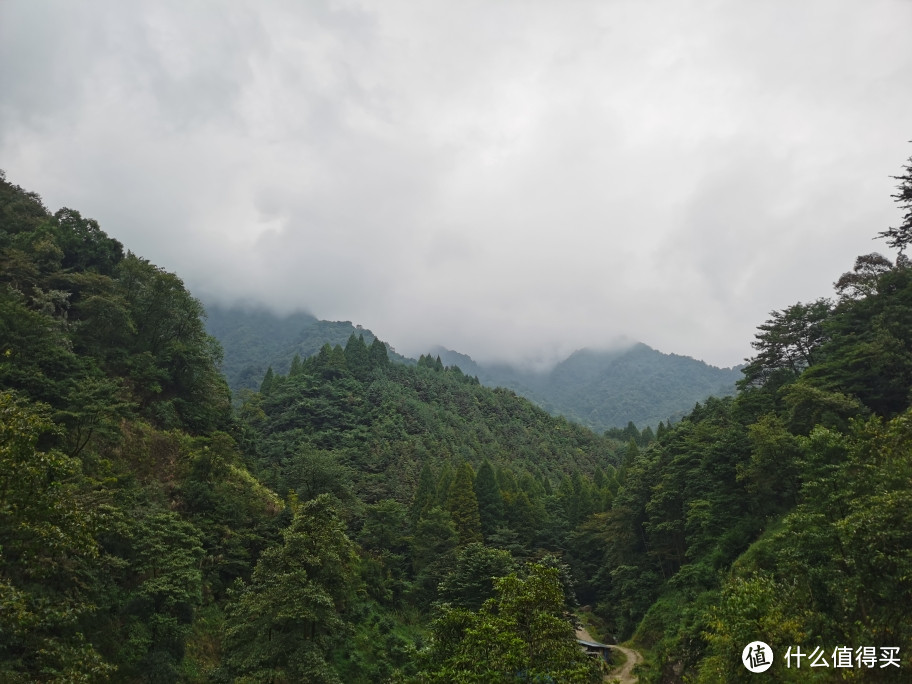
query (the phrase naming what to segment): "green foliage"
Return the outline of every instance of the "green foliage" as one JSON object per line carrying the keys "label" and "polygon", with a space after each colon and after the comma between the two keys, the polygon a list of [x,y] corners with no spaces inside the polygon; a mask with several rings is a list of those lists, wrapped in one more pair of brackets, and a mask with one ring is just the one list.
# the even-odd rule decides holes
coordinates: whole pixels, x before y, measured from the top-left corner
{"label": "green foliage", "polygon": [[283,487],[282,472],[287,455],[300,450],[305,444],[333,454],[338,462],[351,468],[353,491],[358,498],[371,503],[390,497],[408,505],[420,493],[414,518],[431,505],[425,467],[436,472],[438,489],[431,504],[448,507],[452,469],[463,460],[473,467],[488,460],[494,465],[508,465],[517,471],[540,471],[546,480],[576,470],[591,474],[599,466],[607,465],[613,456],[612,442],[547,414],[509,392],[487,390],[452,369],[388,365],[388,359],[374,360],[368,349],[369,373],[360,370],[361,380],[351,372],[343,350],[324,347],[319,354],[303,361],[300,373],[293,377],[274,376],[267,392],[249,397],[242,410],[257,418],[247,424],[259,471],[273,487]]}
{"label": "green foliage", "polygon": [[112,669],[86,639],[79,623],[94,611],[85,579],[99,553],[94,539],[97,521],[91,511],[92,497],[82,484],[80,462],[58,451],[39,448],[39,439],[54,428],[45,409],[31,405],[8,390],[0,393],[0,636],[0,676],[6,681],[88,681],[104,677]]}
{"label": "green foliage", "polygon": [[235,681],[284,681],[339,682],[339,677],[327,660],[327,654],[344,636],[346,627],[343,616],[351,599],[355,548],[347,536],[335,505],[325,493],[299,507],[290,526],[283,534],[283,544],[265,550],[255,568],[249,584],[238,581],[226,608],[224,673]]}
{"label": "green foliage", "polygon": [[473,542],[460,550],[456,558],[455,567],[444,579],[438,588],[440,599],[452,606],[477,611],[485,601],[492,597],[494,592],[494,580],[499,577],[504,577],[514,570],[514,562],[509,552],[502,550],[486,547],[479,542]]}
{"label": "green foliage", "polygon": [[273,386],[275,378],[273,370],[271,366],[269,366],[261,384],[260,383],[259,392],[262,394],[268,394],[271,390]]}
{"label": "green foliage", "polygon": [[78,211],[66,208],[62,208],[54,214],[53,231],[61,255],[60,268],[69,271],[88,271],[105,275],[111,275],[118,264],[124,258],[123,247],[120,242],[107,236],[101,229],[95,220],[83,218]]}
{"label": "green foliage", "polygon": [[807,372],[803,380],[813,386],[828,392],[836,392],[855,397],[865,406],[876,413],[887,416],[896,415],[909,406],[909,389],[912,385],[912,267],[899,266],[879,276],[876,293],[862,299],[844,301],[836,309],[828,327],[830,341],[821,348],[822,363]]}
{"label": "green foliage", "polygon": [[867,255],[857,256],[853,271],[844,273],[833,286],[841,299],[859,299],[873,295],[878,292],[880,277],[892,269],[893,265],[888,259],[877,253],[872,253]]}
{"label": "green foliage", "polygon": [[[828,646],[871,643],[899,645],[904,659],[903,667],[908,667],[908,645],[912,643],[912,621],[904,607],[912,600],[912,525],[910,499],[912,416],[908,412],[885,425],[875,420],[854,424],[847,435],[820,428],[801,441],[803,480],[798,506],[784,518],[784,523],[754,545],[727,581],[721,603],[711,611],[708,657],[699,670],[704,681],[718,681],[718,675],[733,667],[731,657],[745,636],[766,641],[776,652],[790,645],[807,644]],[[806,681],[782,669],[776,675],[784,681]],[[901,673],[883,672],[888,681],[901,681]]]}
{"label": "green foliage", "polygon": [[447,574],[459,545],[459,535],[450,513],[438,507],[433,507],[419,520],[415,528],[412,545],[412,562],[416,579],[413,590],[414,597],[419,605],[428,605],[436,596],[437,587]]}
{"label": "green foliage", "polygon": [[795,606],[800,604],[797,589],[793,582],[778,582],[767,574],[756,573],[743,577],[735,577],[727,583],[718,603],[709,610],[707,655],[699,666],[698,681],[708,684],[721,681],[731,682],[748,681],[751,675],[744,667],[741,661],[742,652],[746,644],[759,639],[769,644],[775,654],[779,654],[768,674],[778,681],[808,681],[809,672],[793,670],[784,666],[781,656],[790,647],[806,644],[809,634],[803,630],[800,615],[796,616]]}
{"label": "green foliage", "polygon": [[467,356],[444,350],[441,354],[444,365],[457,364],[467,374],[478,377],[485,386],[509,388],[555,415],[560,415],[598,432],[622,428],[630,422],[642,426],[656,426],[658,422],[681,418],[694,404],[712,395],[723,396],[734,394],[736,381],[741,376],[737,368],[719,369],[688,357],[662,353],[643,344],[636,344],[625,349],[606,351],[587,349],[579,350],[545,373],[503,364],[493,365],[479,365]]}
{"label": "green foliage", "polygon": [[794,378],[818,361],[820,348],[827,338],[824,323],[830,316],[832,307],[828,299],[819,299],[809,304],[798,303],[782,311],[772,311],[770,319],[758,327],[756,338],[750,345],[759,352],[743,370],[744,377],[738,386],[763,385],[773,380],[780,382],[785,378]]}
{"label": "green foliage", "polygon": [[385,500],[366,507],[363,524],[358,540],[367,557],[363,559],[362,574],[365,578],[368,592],[376,599],[387,604],[399,605],[408,586],[411,527],[407,509],[401,504],[393,500]]}
{"label": "green foliage", "polygon": [[282,475],[281,482],[277,483],[276,490],[283,494],[293,490],[303,500],[310,500],[322,494],[330,494],[339,500],[345,502],[352,499],[351,484],[352,475],[349,467],[339,463],[335,453],[312,448],[308,445],[304,445],[282,462]]}
{"label": "green foliage", "polygon": [[371,367],[389,363],[390,354],[401,364],[405,359],[391,351],[370,332],[345,321],[337,322],[321,321],[308,314],[300,312],[279,316],[262,309],[226,308],[207,304],[207,331],[218,339],[224,348],[223,372],[233,392],[243,389],[257,390],[267,368],[287,369],[296,355],[303,359],[316,355],[324,344],[347,346],[347,340],[363,336],[368,349]]}
{"label": "green foliage", "polygon": [[795,435],[787,430],[782,419],[774,415],[766,415],[747,429],[751,446],[750,460],[737,464],[738,480],[745,483],[747,491],[757,503],[758,514],[768,518],[782,513],[794,506],[799,485],[798,465],[799,449],[799,442]]}
{"label": "green foliage", "polygon": [[425,461],[422,467],[419,477],[418,485],[412,500],[410,514],[413,521],[417,521],[421,517],[434,505],[436,497],[436,483],[429,462]]}
{"label": "green foliage", "polygon": [[[2,180],[0,184],[0,392],[3,399],[3,459],[0,510],[0,581],[4,606],[0,658],[4,681],[101,681],[112,675],[116,680],[175,681],[181,676],[184,649],[197,607],[203,603],[205,552],[219,547],[212,519],[236,474],[247,472],[234,461],[223,468],[225,477],[209,489],[205,505],[202,482],[192,480],[186,436],[177,430],[165,434],[160,427],[205,432],[228,422],[227,391],[217,369],[220,351],[202,327],[200,306],[174,276],[128,253],[94,222],[67,208],[51,216],[36,196]],[[194,507],[207,513],[190,522]],[[249,519],[239,526],[239,534],[247,534]]]}
{"label": "green foliage", "polygon": [[346,362],[346,366],[354,376],[357,379],[362,382],[369,379],[374,365],[371,360],[369,351],[362,334],[356,337],[353,332],[348,341],[344,350]]}
{"label": "green foliage", "polygon": [[912,157],[904,168],[905,174],[894,178],[900,182],[897,188],[897,193],[892,196],[894,200],[904,212],[902,223],[898,226],[889,228],[885,231],[878,233],[878,237],[886,239],[889,246],[898,249],[900,255],[904,255],[904,250],[912,240]]}
{"label": "green foliage", "polygon": [[117,624],[122,633],[112,644],[109,636],[104,643],[105,650],[113,652],[112,659],[118,663],[120,675],[137,679],[144,677],[151,681],[177,682],[185,641],[190,635],[195,609],[202,603],[202,574],[200,568],[204,554],[199,531],[174,513],[141,506],[126,515],[119,510],[110,511],[111,525],[102,538],[107,560],[104,581],[117,587],[118,591],[104,595],[104,614],[117,616],[109,621],[102,618],[100,623],[115,632]]}
{"label": "green foliage", "polygon": [[448,509],[456,527],[460,545],[481,541],[481,529],[478,505],[474,489],[474,473],[469,463],[463,462],[458,468],[449,488],[447,500]]}
{"label": "green foliage", "polygon": [[[433,354],[408,367],[378,339],[346,323],[324,324],[302,315],[284,322],[270,348],[268,316],[240,342],[259,366],[240,369],[250,386],[233,418],[218,367],[221,351],[202,326],[203,309],[175,276],[128,252],[75,210],[48,213],[38,197],[0,179],[0,678],[4,681],[387,681],[587,681],[596,676],[576,646],[565,612],[579,598],[593,605],[612,633],[649,647],[655,662],[641,678],[656,681],[740,681],[742,644],[760,638],[774,646],[899,645],[904,670],[878,672],[877,677],[901,679],[912,654],[912,485],[912,279],[902,229],[884,235],[902,251],[895,265],[879,255],[864,255],[836,284],[839,301],[793,305],[762,324],[737,397],[705,400],[678,421],[639,430],[631,419],[642,395],[625,395],[626,426],[601,437],[563,419],[555,419],[507,389],[491,390]],[[577,353],[550,377],[569,394],[592,382],[599,392],[616,391],[605,364],[642,385],[678,395],[678,383],[653,372],[657,353],[642,346],[615,355]],[[429,611],[440,606],[429,649],[423,647]],[[806,681],[806,673],[774,666],[780,681]],[[540,561],[517,571],[514,558]],[[897,199],[907,204],[905,175]]]}
{"label": "green foliage", "polygon": [[479,469],[474,484],[475,492],[478,508],[481,530],[485,539],[490,538],[498,527],[503,524],[505,515],[503,498],[495,476],[494,470],[489,461],[485,460]]}
{"label": "green foliage", "polygon": [[[900,606],[909,604],[910,536],[907,436],[912,340],[910,271],[902,260],[895,266],[870,254],[840,281],[842,300],[833,308],[825,301],[791,307],[763,325],[755,346],[760,353],[746,368],[741,394],[727,406],[710,400],[670,429],[663,429],[657,443],[638,456],[630,446],[606,522],[606,539],[590,528],[582,538],[602,547],[603,568],[577,550],[593,575],[588,582],[608,623],[624,635],[639,620],[634,638],[653,649],[655,681],[689,677],[704,681],[739,681],[746,676],[737,656],[744,643],[759,638],[781,650],[790,645],[833,647],[840,644],[910,643],[910,623]],[[807,673],[787,672],[777,664],[775,676],[783,681],[807,681]],[[885,426],[871,414],[895,418]],[[902,678],[901,673],[881,672],[881,676]]]}
{"label": "green foliage", "polygon": [[124,371],[145,414],[166,428],[181,427],[200,432],[220,427],[228,407],[228,390],[217,369],[222,356],[218,342],[206,334],[201,318],[204,314],[202,305],[187,292],[179,278],[129,253],[118,266],[116,276],[118,287],[130,310],[130,326],[123,341],[128,356],[115,366]]}
{"label": "green foliage", "polygon": [[426,669],[414,680],[420,682],[502,682],[525,681],[595,682],[601,680],[598,671],[577,646],[572,625],[565,617],[564,598],[556,569],[534,564],[529,567],[525,579],[513,573],[495,581],[495,596],[485,602],[479,611],[473,612],[464,608],[445,607],[434,624],[431,648],[425,656]]}

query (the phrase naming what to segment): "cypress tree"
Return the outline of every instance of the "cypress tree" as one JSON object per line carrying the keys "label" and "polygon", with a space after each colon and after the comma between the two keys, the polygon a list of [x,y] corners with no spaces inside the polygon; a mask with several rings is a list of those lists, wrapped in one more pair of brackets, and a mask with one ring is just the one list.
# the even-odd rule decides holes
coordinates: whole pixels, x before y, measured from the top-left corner
{"label": "cypress tree", "polygon": [[436,505],[446,509],[449,495],[449,491],[454,477],[454,472],[451,465],[448,461],[444,463],[438,476],[436,486]]}
{"label": "cypress tree", "polygon": [[369,362],[372,369],[389,366],[389,359],[386,345],[377,338],[375,338],[369,348]]}
{"label": "cypress tree", "polygon": [[500,490],[507,494],[515,494],[518,490],[518,486],[512,472],[502,467],[498,467],[497,472],[497,480]]}
{"label": "cypress tree", "polygon": [[650,426],[648,426],[641,432],[641,438],[640,443],[645,446],[649,444],[655,440],[655,436]]}
{"label": "cypress tree", "polygon": [[345,359],[347,367],[355,377],[362,382],[368,379],[371,371],[371,366],[368,348],[364,341],[363,334],[356,337],[353,332],[348,340],[344,350]]}
{"label": "cypress tree", "polygon": [[574,485],[573,481],[567,475],[563,475],[558,490],[558,496],[562,504],[568,520],[571,525],[575,525],[579,522],[580,516],[580,504],[578,492]]}
{"label": "cypress tree", "polygon": [[226,607],[224,639],[227,647],[223,667],[233,681],[235,677],[251,681],[336,681],[337,676],[328,660],[329,650],[341,640],[346,626],[342,616],[347,610],[354,578],[355,547],[345,533],[345,527],[330,496],[325,494],[299,506],[290,525],[283,533],[283,543],[266,549],[262,554],[248,583],[240,582]]}
{"label": "cypress tree", "polygon": [[459,537],[460,545],[482,541],[479,507],[474,488],[474,474],[471,467],[467,462],[463,462],[457,470],[449,489],[448,502],[448,508],[455,524]]}
{"label": "cypress tree", "polygon": [[481,527],[485,539],[489,539],[494,533],[499,525],[504,523],[504,509],[503,498],[493,469],[489,461],[485,460],[478,472],[475,481],[474,487],[478,504]]}
{"label": "cypress tree", "polygon": [[429,464],[425,461],[419,476],[419,482],[412,503],[410,511],[410,515],[413,521],[416,521],[424,515],[434,504],[436,492],[436,487],[432,471]]}
{"label": "cypress tree", "polygon": [[324,370],[325,368],[329,367],[332,353],[332,348],[329,343],[325,343],[318,352],[315,358],[315,368],[320,371]]}
{"label": "cypress tree", "polygon": [[275,378],[273,370],[271,366],[269,366],[262,382],[259,390],[261,394],[268,394],[272,388]]}
{"label": "cypress tree", "polygon": [[623,465],[628,468],[638,458],[640,453],[636,441],[631,438],[628,443],[627,448],[627,452],[624,458]]}
{"label": "cypress tree", "polygon": [[347,367],[345,353],[340,344],[332,347],[327,343],[321,349],[317,356],[317,368],[321,371],[323,379],[331,381],[342,377],[347,374]]}

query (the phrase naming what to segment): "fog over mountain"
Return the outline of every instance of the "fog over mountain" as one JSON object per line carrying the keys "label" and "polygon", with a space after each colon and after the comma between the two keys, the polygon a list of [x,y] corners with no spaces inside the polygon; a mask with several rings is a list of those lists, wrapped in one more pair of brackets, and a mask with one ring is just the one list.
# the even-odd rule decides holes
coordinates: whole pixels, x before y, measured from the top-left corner
{"label": "fog over mountain", "polygon": [[678,420],[696,404],[710,396],[720,397],[734,394],[735,384],[741,377],[740,368],[717,368],[688,357],[661,352],[641,343],[629,343],[609,349],[580,349],[550,368],[534,370],[504,363],[485,365],[477,364],[468,356],[442,348],[434,349],[445,365],[457,365],[466,373],[477,376],[484,385],[510,388],[555,415],[562,415],[597,431],[626,426],[629,421],[642,428]]}
{"label": "fog over mountain", "polygon": [[180,275],[194,294],[211,303],[264,305],[279,313],[306,311],[323,320],[351,320],[383,332],[397,349],[413,357],[439,343],[487,362],[520,358],[533,365],[554,363],[581,347],[597,348],[621,335],[724,367],[750,356],[749,340],[769,311],[830,294],[830,286],[857,256],[877,249],[869,237],[899,220],[891,195],[909,134],[912,4],[899,0],[737,3],[660,1],[444,3],[384,2],[241,2],[5,0],[0,6],[0,160],[11,182],[40,190],[49,207],[76,207],[137,253]]}
{"label": "fog over mountain", "polygon": [[[726,396],[734,393],[735,382],[742,377],[738,368],[719,369],[688,357],[660,352],[640,343],[618,338],[611,347],[578,350],[554,364],[533,366],[520,360],[509,363],[480,364],[467,355],[439,346],[424,351],[432,358],[440,358],[445,367],[457,366],[464,373],[478,378],[483,385],[511,389],[554,415],[560,415],[600,432],[612,427],[623,427],[632,422],[641,428],[679,419],[697,403],[711,396]],[[305,359],[316,354],[325,344],[346,346],[352,335],[363,337],[368,346],[378,334],[383,341],[383,331],[372,331],[349,321],[322,321],[308,314],[275,315],[265,309],[224,308],[210,304],[206,324],[208,331],[220,341],[224,350],[222,368],[238,402],[242,390],[258,390],[269,368],[279,375],[287,374],[295,356]],[[414,365],[417,359],[404,357],[390,349],[389,356],[395,362]]]}

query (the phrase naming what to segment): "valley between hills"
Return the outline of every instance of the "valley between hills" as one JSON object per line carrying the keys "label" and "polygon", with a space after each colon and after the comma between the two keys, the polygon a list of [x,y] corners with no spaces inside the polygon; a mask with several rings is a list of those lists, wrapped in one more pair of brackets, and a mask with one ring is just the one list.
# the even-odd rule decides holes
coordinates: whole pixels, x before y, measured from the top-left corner
{"label": "valley between hills", "polygon": [[[740,369],[719,369],[637,345],[611,354],[581,350],[544,375],[527,375],[510,366],[488,367],[442,348],[407,360],[367,330],[305,316],[278,318],[261,311],[206,311],[178,276],[140,257],[75,208],[47,209],[39,195],[0,177],[0,680],[7,682],[405,682],[600,682],[603,670],[578,644],[572,615],[586,613],[589,633],[606,643],[622,642],[644,657],[632,674],[642,682],[735,682],[750,676],[741,658],[745,645],[762,640],[775,655],[770,681],[908,681],[912,650],[912,269],[902,250],[912,241],[912,219],[883,236],[899,255],[862,254],[836,283],[832,297],[789,305],[758,324],[751,359]],[[838,669],[789,660],[794,650],[843,657]],[[912,202],[912,166],[906,166],[897,201]]]}

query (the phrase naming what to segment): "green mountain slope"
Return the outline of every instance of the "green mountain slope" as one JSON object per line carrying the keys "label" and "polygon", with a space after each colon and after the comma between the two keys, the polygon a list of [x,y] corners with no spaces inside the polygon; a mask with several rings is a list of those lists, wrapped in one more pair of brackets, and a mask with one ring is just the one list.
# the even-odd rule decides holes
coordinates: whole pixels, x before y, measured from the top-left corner
{"label": "green mountain slope", "polygon": [[358,497],[367,501],[390,498],[406,503],[413,497],[421,468],[427,464],[436,469],[466,461],[478,469],[486,460],[496,467],[509,467],[518,473],[527,472],[555,484],[575,470],[592,476],[598,468],[606,468],[615,461],[613,441],[548,413],[508,390],[486,388],[456,367],[445,367],[425,356],[414,366],[389,363],[379,342],[380,353],[372,359],[354,350],[368,348],[352,335],[345,349],[326,345],[287,376],[271,376],[248,409],[263,413],[254,423],[265,458],[271,462],[308,444],[308,448],[338,451],[341,461],[350,466]]}
{"label": "green mountain slope", "polygon": [[[270,365],[278,373],[286,373],[295,355],[305,358],[316,354],[324,344],[345,344],[351,334],[362,335],[369,346],[376,337],[372,332],[347,321],[324,321],[304,312],[300,312],[279,316],[263,308],[225,307],[214,305],[206,305],[206,330],[221,342],[224,352],[222,370],[232,390],[257,389]],[[390,350],[391,359],[400,362],[413,362]]]}
{"label": "green mountain slope", "polygon": [[[528,371],[508,364],[479,364],[469,356],[441,347],[432,350],[431,355],[440,357],[444,364],[458,366],[466,375],[477,376],[485,386],[509,388],[554,415],[560,415],[600,432],[613,427],[623,427],[632,422],[640,427],[655,426],[661,421],[678,420],[698,402],[710,396],[734,395],[734,384],[741,376],[740,369],[720,369],[689,357],[663,353],[639,343],[624,349],[613,351],[579,350],[547,372]],[[221,342],[224,352],[222,369],[232,390],[257,389],[269,366],[277,373],[286,373],[295,355],[305,358],[315,355],[324,344],[344,346],[351,335],[362,335],[369,346],[376,337],[373,332],[347,321],[335,322],[319,320],[310,314],[298,313],[280,316],[265,309],[207,306],[207,331]],[[397,354],[390,348],[389,357],[395,362],[414,365],[415,361]]]}
{"label": "green mountain slope", "polygon": [[676,420],[692,409],[694,405],[710,396],[726,396],[734,394],[736,381],[742,377],[739,368],[720,369],[689,357],[662,353],[640,342],[624,349],[612,351],[579,350],[547,372],[526,371],[504,364],[481,365],[464,355],[442,348],[435,350],[446,364],[458,364],[465,372],[477,375],[484,385],[507,387],[528,398],[552,414],[564,416],[597,431],[626,426],[630,421],[641,427],[655,426],[661,421]]}
{"label": "green mountain slope", "polygon": [[[250,313],[246,329],[233,329],[241,348],[307,354],[314,329],[349,335],[344,347],[325,344],[303,361],[292,356],[287,375],[267,371],[233,411],[219,367],[221,348],[203,327],[203,308],[176,276],[131,253],[74,210],[47,211],[39,197],[7,182],[0,172],[0,635],[0,682],[62,681],[149,682],[273,681],[376,682],[440,665],[417,656],[431,628],[431,607],[447,586],[447,601],[477,610],[499,590],[491,578],[501,577],[542,605],[529,606],[554,627],[548,649],[561,657],[530,660],[508,624],[498,631],[515,652],[509,668],[578,669],[576,681],[588,681],[589,670],[575,646],[564,603],[573,597],[568,570],[556,557],[574,525],[591,513],[604,510],[620,484],[615,477],[618,443],[547,413],[507,390],[493,390],[431,358],[393,365],[387,345],[347,323],[323,324],[303,315],[278,323]],[[218,313],[209,324],[220,331]]]}
{"label": "green mountain slope", "polygon": [[[196,682],[227,681],[402,682],[505,681],[524,671],[538,681],[597,682],[601,677],[583,661],[565,616],[577,600],[591,606],[605,633],[632,639],[648,656],[639,681],[681,684],[745,681],[741,650],[753,639],[769,644],[775,655],[769,681],[908,681],[912,660],[912,268],[907,258],[865,254],[836,284],[836,299],[793,304],[760,325],[736,396],[706,399],[670,427],[612,430],[626,445],[547,413],[508,389],[492,389],[433,355],[411,364],[391,363],[386,344],[357,335],[270,373],[232,409],[218,366],[222,350],[203,328],[201,307],[176,276],[136,256],[72,209],[49,213],[38,196],[8,183],[0,172],[0,676],[0,681]],[[582,351],[554,370],[562,383],[614,390],[601,374],[607,358]],[[640,345],[610,362],[645,384],[657,352]],[[912,160],[896,197],[906,210],[912,202]],[[911,212],[896,237],[912,244]],[[457,359],[470,372],[484,370],[465,356]],[[269,329],[247,331],[254,344]],[[813,653],[829,663],[811,670]],[[652,382],[672,387],[672,375]]]}

